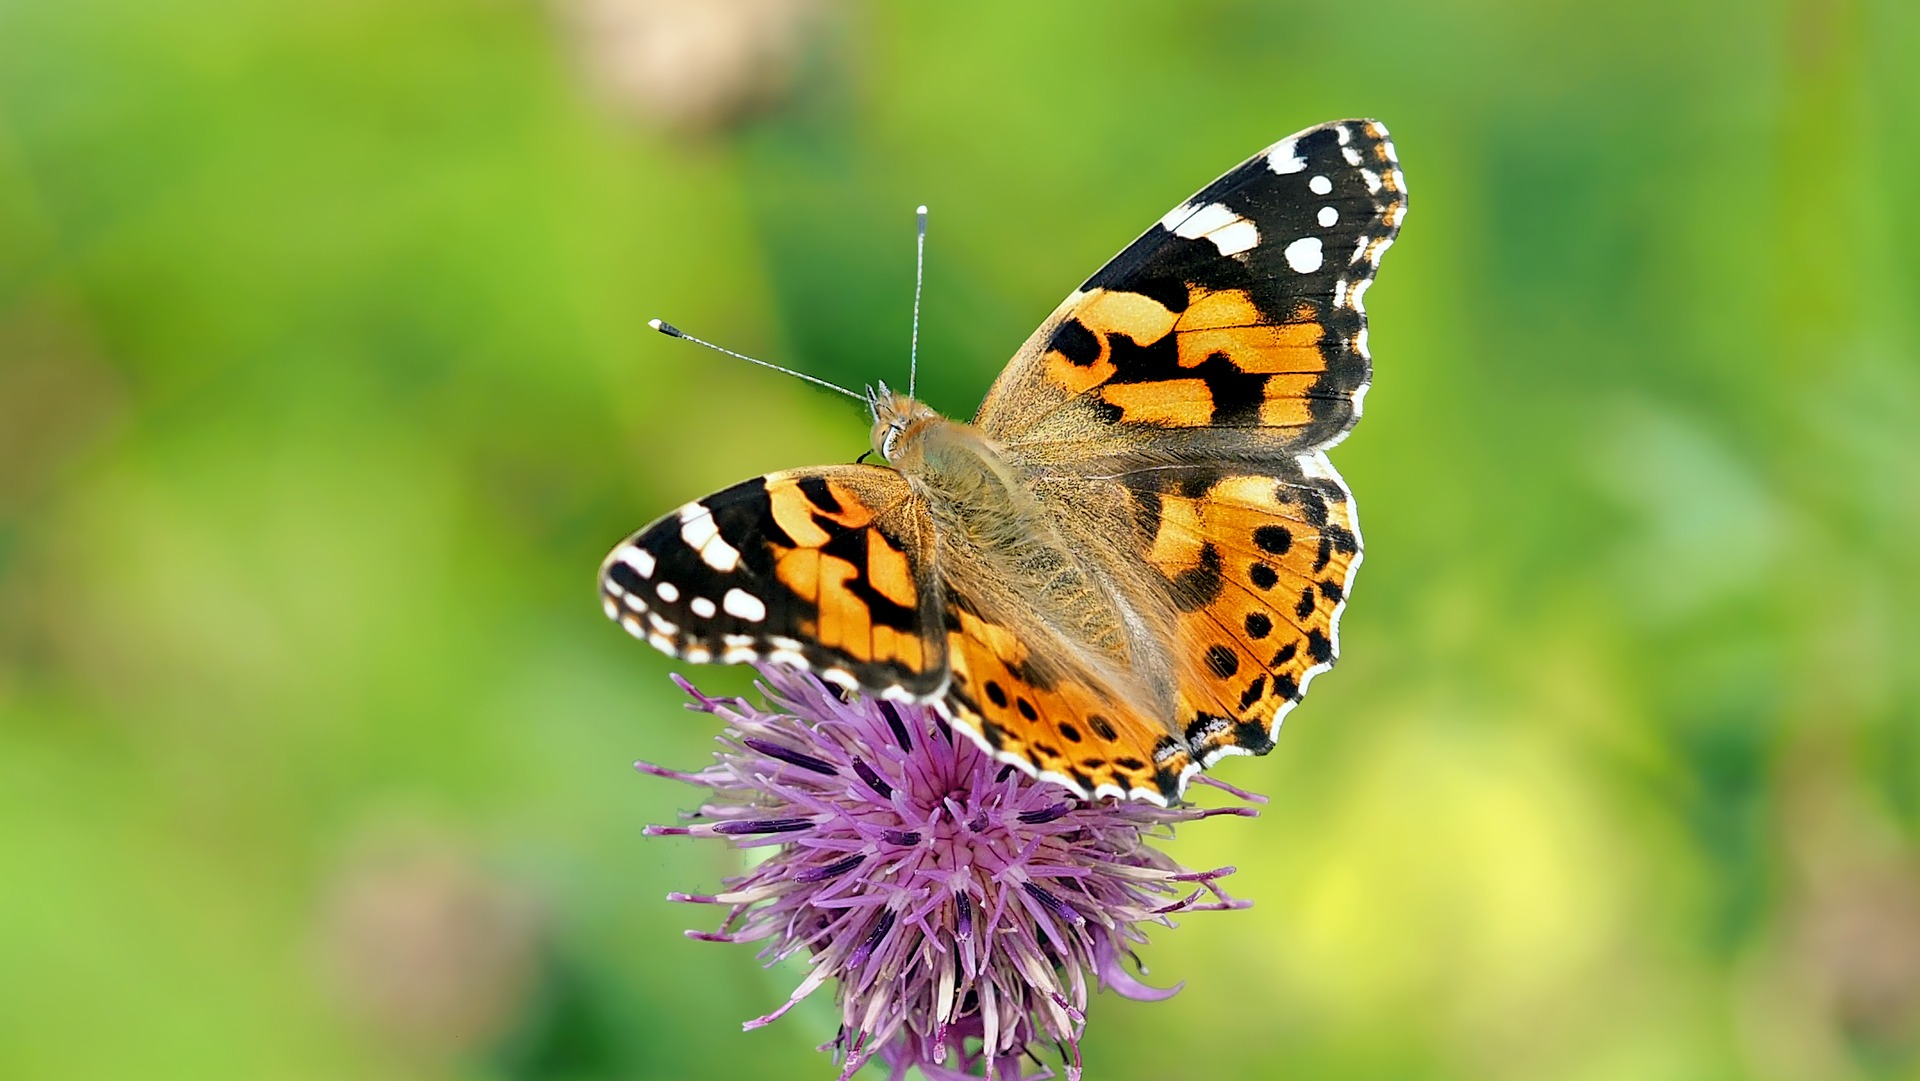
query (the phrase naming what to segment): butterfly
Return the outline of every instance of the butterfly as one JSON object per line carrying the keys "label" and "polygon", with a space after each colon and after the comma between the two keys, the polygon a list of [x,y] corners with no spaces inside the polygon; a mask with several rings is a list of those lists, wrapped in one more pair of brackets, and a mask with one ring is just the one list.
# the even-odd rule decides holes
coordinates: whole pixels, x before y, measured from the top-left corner
{"label": "butterfly", "polygon": [[1084,796],[1178,802],[1191,776],[1228,755],[1268,753],[1282,719],[1338,654],[1338,625],[1362,552],[1353,498],[1326,454],[1358,421],[1371,375],[1363,297],[1406,214],[1406,187],[1385,127],[1360,118],[1319,125],[1276,142],[1174,208],[1058,305],[993,383],[971,424],[948,419],[883,384],[867,392],[873,449],[886,463],[795,468],[748,480],[677,509],[613,548],[599,572],[605,612],[631,634],[684,661],[789,665],[884,699],[926,704],[996,757]]}

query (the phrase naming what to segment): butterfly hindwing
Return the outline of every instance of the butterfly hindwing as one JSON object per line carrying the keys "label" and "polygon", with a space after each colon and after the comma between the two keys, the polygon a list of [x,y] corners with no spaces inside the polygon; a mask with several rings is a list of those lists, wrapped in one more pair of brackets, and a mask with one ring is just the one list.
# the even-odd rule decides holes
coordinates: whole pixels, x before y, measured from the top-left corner
{"label": "butterfly hindwing", "polygon": [[1338,651],[1338,622],[1362,554],[1356,512],[1344,483],[1323,456],[1317,453],[1255,474],[1230,467],[1182,466],[1142,469],[1122,476],[1139,509],[1143,535],[1152,537],[1146,560],[1167,582],[1177,610],[1174,652],[1180,658],[1178,716],[1189,751],[1205,767],[1227,754],[1265,754],[1283,717],[1300,699],[1312,678],[1332,665]]}
{"label": "butterfly hindwing", "polygon": [[1084,797],[1145,798],[1161,802],[1176,799],[1194,768],[1185,742],[1171,738],[1166,726],[1109,689],[1080,666],[1033,654],[1022,635],[958,602],[948,606],[947,627],[951,683],[940,704],[948,718],[1003,760],[1025,765],[1043,777],[1071,787]]}
{"label": "butterfly hindwing", "polygon": [[845,686],[915,698],[934,692],[945,680],[945,640],[939,621],[939,592],[931,577],[931,527],[901,473],[878,466],[850,465],[786,471],[749,480],[682,507],[642,530],[614,549],[601,567],[601,590],[608,615],[634,635],[677,657],[696,662],[765,660],[810,669]]}
{"label": "butterfly hindwing", "polygon": [[1102,457],[1151,437],[1164,450],[1204,457],[1230,447],[1265,454],[1314,450],[1336,443],[1355,422],[1371,375],[1362,298],[1405,213],[1405,191],[1393,146],[1377,121],[1349,120],[1313,127],[1281,141],[1229,172],[1169,213],[1086,282],[1041,325],[990,390],[974,422],[1011,448],[1041,448],[1049,459]]}

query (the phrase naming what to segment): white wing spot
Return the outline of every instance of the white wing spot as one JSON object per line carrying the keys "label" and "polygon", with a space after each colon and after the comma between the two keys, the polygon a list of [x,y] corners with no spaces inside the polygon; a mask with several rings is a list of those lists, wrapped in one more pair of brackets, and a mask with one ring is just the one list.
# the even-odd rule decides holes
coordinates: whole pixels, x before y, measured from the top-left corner
{"label": "white wing spot", "polygon": [[1221,255],[1229,257],[1243,253],[1257,247],[1260,239],[1257,227],[1251,220],[1242,219],[1210,234],[1208,239],[1212,240]]}
{"label": "white wing spot", "polygon": [[759,622],[765,619],[767,612],[766,606],[762,600],[737,588],[729,590],[722,599],[722,607],[728,614],[750,622]]}
{"label": "white wing spot", "polygon": [[672,582],[660,582],[655,587],[657,595],[665,602],[672,603],[679,599],[679,589]]}
{"label": "white wing spot", "polygon": [[1382,187],[1381,177],[1375,172],[1369,169],[1362,169],[1361,173],[1369,193],[1374,194],[1379,193]]}
{"label": "white wing spot", "polygon": [[1175,231],[1176,235],[1189,239],[1198,238],[1241,219],[1236,213],[1222,203],[1215,202],[1197,210],[1179,224]]}
{"label": "white wing spot", "polygon": [[1295,140],[1290,137],[1273,145],[1265,154],[1269,168],[1273,173],[1285,175],[1304,171],[1307,163],[1297,152]]}
{"label": "white wing spot", "polygon": [[1323,175],[1316,175],[1309,180],[1309,190],[1318,195],[1326,195],[1331,193],[1333,186],[1331,180]]}
{"label": "white wing spot", "polygon": [[1318,237],[1305,237],[1290,243],[1284,250],[1283,254],[1288,264],[1294,271],[1304,274],[1316,271],[1321,267],[1323,260],[1322,243]]}
{"label": "white wing spot", "polygon": [[721,538],[709,510],[703,504],[695,503],[682,508],[680,514],[682,522],[681,537],[688,546],[698,552],[705,563],[714,570],[729,574],[737,568],[741,557],[740,552]]}
{"label": "white wing spot", "polygon": [[1194,211],[1185,203],[1174,212],[1191,211],[1182,219],[1177,219],[1173,225],[1167,225],[1166,218],[1162,221],[1175,235],[1188,239],[1206,238],[1212,241],[1222,256],[1236,255],[1256,247],[1259,242],[1258,229],[1252,222],[1221,203],[1215,202]]}
{"label": "white wing spot", "polygon": [[643,578],[650,578],[655,568],[655,558],[649,551],[636,547],[629,546],[621,548],[617,556],[618,560],[630,567]]}
{"label": "white wing spot", "polygon": [[1364,159],[1359,151],[1350,146],[1341,147],[1343,156],[1349,165],[1358,167],[1362,164]]}
{"label": "white wing spot", "polygon": [[716,615],[718,610],[716,605],[711,599],[704,597],[695,597],[690,602],[689,606],[692,612],[701,619],[711,619]]}
{"label": "white wing spot", "polygon": [[1320,209],[1317,216],[1318,224],[1323,228],[1330,228],[1338,222],[1339,216],[1337,209],[1331,206],[1327,206]]}

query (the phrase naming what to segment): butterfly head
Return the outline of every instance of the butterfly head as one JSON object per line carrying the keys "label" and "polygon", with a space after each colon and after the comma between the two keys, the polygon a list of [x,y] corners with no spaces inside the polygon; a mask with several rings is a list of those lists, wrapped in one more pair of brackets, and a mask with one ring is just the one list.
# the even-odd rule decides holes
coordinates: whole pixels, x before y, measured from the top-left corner
{"label": "butterfly head", "polygon": [[907,395],[892,390],[883,381],[875,387],[868,387],[866,395],[873,418],[871,441],[874,451],[888,462],[898,464],[904,454],[909,453],[915,436],[926,422],[939,416],[931,408]]}

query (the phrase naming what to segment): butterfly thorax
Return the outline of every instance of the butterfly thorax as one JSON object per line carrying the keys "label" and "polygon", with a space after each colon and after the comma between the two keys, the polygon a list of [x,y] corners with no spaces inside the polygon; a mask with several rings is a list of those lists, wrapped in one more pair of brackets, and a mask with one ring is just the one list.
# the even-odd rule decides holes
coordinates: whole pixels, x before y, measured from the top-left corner
{"label": "butterfly thorax", "polygon": [[943,578],[971,584],[968,601],[986,615],[1023,626],[1029,634],[1050,633],[1076,648],[1076,655],[1096,657],[1119,672],[1129,667],[1128,615],[1114,591],[1087,562],[1086,553],[1061,531],[1059,514],[1036,494],[1026,471],[999,445],[974,426],[942,417],[922,404],[898,396],[876,404],[875,445],[890,450],[889,463],[904,476],[925,505],[935,527],[935,561]]}

